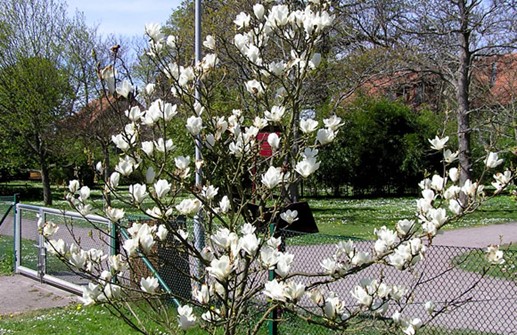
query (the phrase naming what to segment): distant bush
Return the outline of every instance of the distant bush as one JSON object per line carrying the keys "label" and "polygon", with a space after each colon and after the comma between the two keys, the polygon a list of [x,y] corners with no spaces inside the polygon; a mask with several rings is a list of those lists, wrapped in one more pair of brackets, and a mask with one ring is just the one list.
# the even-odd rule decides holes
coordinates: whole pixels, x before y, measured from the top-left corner
{"label": "distant bush", "polygon": [[341,186],[350,186],[355,195],[378,195],[411,193],[415,191],[415,186],[422,177],[422,170],[433,171],[438,168],[439,158],[429,155],[427,139],[435,136],[440,123],[437,116],[429,111],[414,112],[406,105],[384,99],[380,100],[359,98],[349,106],[341,116],[345,120],[345,125],[341,130],[336,141],[321,150],[321,166],[317,173],[319,181],[323,186],[334,189],[334,195],[338,195]]}

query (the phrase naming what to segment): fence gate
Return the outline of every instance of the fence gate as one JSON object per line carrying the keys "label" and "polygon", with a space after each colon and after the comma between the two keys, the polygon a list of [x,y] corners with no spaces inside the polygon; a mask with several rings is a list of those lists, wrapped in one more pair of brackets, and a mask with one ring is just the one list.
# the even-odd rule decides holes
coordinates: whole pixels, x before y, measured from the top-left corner
{"label": "fence gate", "polygon": [[[79,213],[23,204],[16,204],[16,219],[14,233],[15,255],[15,272],[31,277],[78,294],[82,294],[82,286],[88,283],[87,279],[75,272],[55,255],[48,253],[45,247],[45,239],[41,232],[41,227],[38,227],[38,223],[52,222],[59,226],[59,230],[50,238],[55,240],[62,239],[68,244],[81,244],[84,249],[94,248],[103,250],[105,255],[109,255],[114,252],[111,246],[111,222],[105,218],[92,215],[85,218]],[[93,224],[98,228],[93,228]]]}

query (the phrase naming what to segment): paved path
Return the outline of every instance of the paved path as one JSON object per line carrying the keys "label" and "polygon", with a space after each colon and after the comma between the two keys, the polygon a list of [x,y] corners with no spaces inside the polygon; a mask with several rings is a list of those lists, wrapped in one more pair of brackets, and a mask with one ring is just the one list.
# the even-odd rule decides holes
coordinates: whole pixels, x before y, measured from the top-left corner
{"label": "paved path", "polygon": [[79,302],[78,296],[46,284],[42,284],[35,280],[21,275],[14,275],[12,276],[0,276],[0,316],[16,314],[27,312],[33,310],[53,308],[66,306],[70,304]]}
{"label": "paved path", "polygon": [[478,227],[460,229],[456,230],[448,231],[435,237],[433,241],[433,245],[452,246],[460,247],[483,248],[493,244],[502,244],[517,243],[517,223],[509,223],[505,224],[501,224]]}

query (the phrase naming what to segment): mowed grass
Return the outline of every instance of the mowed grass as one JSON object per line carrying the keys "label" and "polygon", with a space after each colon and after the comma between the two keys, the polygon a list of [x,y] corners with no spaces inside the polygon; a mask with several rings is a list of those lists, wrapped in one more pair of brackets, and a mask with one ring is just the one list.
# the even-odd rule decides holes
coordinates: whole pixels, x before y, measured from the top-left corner
{"label": "mowed grass", "polygon": [[[326,234],[353,237],[363,239],[374,239],[374,229],[385,225],[389,228],[394,228],[397,221],[403,219],[414,219],[416,211],[416,198],[410,197],[395,198],[357,199],[308,199],[320,232]],[[488,200],[476,211],[445,227],[445,229],[457,229],[466,227],[481,226],[517,221],[517,203],[514,197],[506,195],[502,195]]]}
{"label": "mowed grass", "polygon": [[102,306],[83,307],[82,305],[70,305],[69,307],[46,310],[35,311],[19,315],[0,317],[0,334],[4,335],[13,334],[20,334],[43,335],[51,334],[70,335],[125,335],[140,334],[115,316]]}
{"label": "mowed grass", "polygon": [[487,276],[509,280],[515,281],[517,284],[517,245],[513,244],[508,246],[503,246],[499,249],[505,254],[503,255],[504,263],[500,264],[490,264],[486,258],[486,253],[482,250],[472,250],[457,256],[453,258],[452,263],[462,270],[483,274]]}

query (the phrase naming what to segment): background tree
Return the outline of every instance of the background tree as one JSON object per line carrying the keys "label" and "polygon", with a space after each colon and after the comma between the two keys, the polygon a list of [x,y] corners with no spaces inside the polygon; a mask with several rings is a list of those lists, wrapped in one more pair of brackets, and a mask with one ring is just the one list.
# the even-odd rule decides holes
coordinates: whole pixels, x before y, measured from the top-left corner
{"label": "background tree", "polygon": [[45,204],[51,204],[50,176],[49,171],[51,163],[50,159],[52,147],[58,143],[53,143],[56,133],[56,126],[58,121],[63,119],[70,107],[71,88],[66,74],[56,68],[52,62],[45,58],[34,58],[20,59],[14,66],[1,69],[0,96],[0,108],[1,112],[0,127],[11,140],[10,145],[28,148],[32,158],[40,166],[43,186],[43,195]]}
{"label": "background tree", "polygon": [[[3,111],[1,121],[5,136],[14,140],[8,145],[23,148],[26,144],[33,150],[24,152],[37,153],[35,157],[24,154],[23,165],[27,166],[36,161],[42,172],[44,203],[50,204],[49,156],[61,152],[52,150],[52,145],[56,144],[56,129],[66,115],[70,115],[77,105],[85,104],[91,94],[89,88],[95,80],[95,73],[88,70],[91,64],[90,57],[91,47],[95,42],[95,30],[87,27],[81,14],[69,19],[64,3],[52,0],[0,0],[0,52],[3,56],[0,60],[0,89],[3,93],[1,103]],[[16,151],[10,150],[3,152],[16,154]],[[14,162],[10,156],[6,156],[7,160]],[[60,94],[57,89],[63,89]]]}
{"label": "background tree", "polygon": [[515,30],[517,14],[516,2],[495,0],[488,1],[474,0],[422,1],[393,1],[389,2],[372,0],[367,2],[375,9],[377,25],[367,25],[363,30],[376,45],[382,45],[393,55],[395,60],[400,60],[398,70],[407,70],[435,74],[449,85],[451,107],[456,117],[460,167],[460,185],[472,177],[472,159],[471,136],[472,132],[471,117],[479,109],[472,107],[472,82],[473,74],[487,63],[481,59],[497,54],[508,53],[516,48],[517,35]]}

